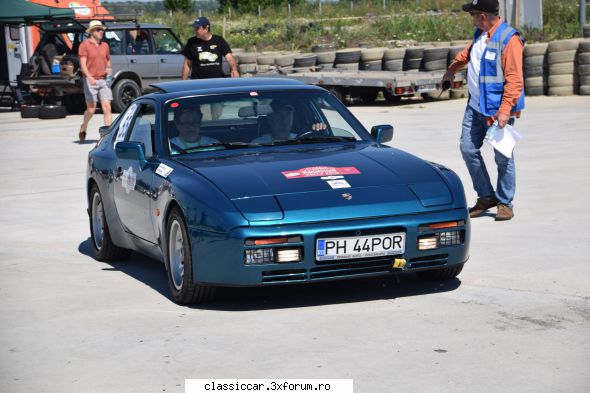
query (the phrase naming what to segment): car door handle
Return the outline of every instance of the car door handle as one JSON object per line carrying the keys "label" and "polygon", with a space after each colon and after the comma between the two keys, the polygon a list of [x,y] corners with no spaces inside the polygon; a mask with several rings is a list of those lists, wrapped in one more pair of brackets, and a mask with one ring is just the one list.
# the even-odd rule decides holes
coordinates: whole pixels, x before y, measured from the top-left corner
{"label": "car door handle", "polygon": [[163,58],[161,58],[160,61],[162,63],[167,63],[167,59]]}
{"label": "car door handle", "polygon": [[137,60],[135,59],[130,59],[130,63],[137,63]]}

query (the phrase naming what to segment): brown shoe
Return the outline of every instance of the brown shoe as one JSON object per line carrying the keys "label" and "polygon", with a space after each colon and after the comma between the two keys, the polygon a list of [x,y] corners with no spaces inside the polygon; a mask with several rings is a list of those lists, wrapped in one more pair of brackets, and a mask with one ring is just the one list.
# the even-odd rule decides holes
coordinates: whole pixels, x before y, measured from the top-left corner
{"label": "brown shoe", "polygon": [[499,204],[497,210],[497,214],[495,218],[495,221],[504,221],[512,219],[514,216],[513,210],[508,206],[504,204]]}
{"label": "brown shoe", "polygon": [[499,201],[494,197],[489,198],[478,198],[477,202],[473,207],[469,209],[469,214],[471,218],[477,217],[489,209],[498,205]]}
{"label": "brown shoe", "polygon": [[79,141],[81,142],[85,141],[86,137],[86,130],[83,130],[81,126],[79,133]]}

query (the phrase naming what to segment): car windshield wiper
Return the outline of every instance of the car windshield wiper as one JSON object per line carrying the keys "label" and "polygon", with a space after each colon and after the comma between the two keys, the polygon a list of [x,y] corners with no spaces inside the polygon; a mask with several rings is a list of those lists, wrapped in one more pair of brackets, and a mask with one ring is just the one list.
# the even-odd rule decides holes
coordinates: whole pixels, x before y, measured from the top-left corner
{"label": "car windshield wiper", "polygon": [[219,148],[232,149],[236,149],[261,146],[257,143],[235,142],[217,142],[215,143],[206,144],[202,145],[193,147],[185,150],[188,152],[202,150],[216,150]]}
{"label": "car windshield wiper", "polygon": [[322,142],[347,142],[356,141],[356,137],[337,136],[317,135],[309,134],[299,138],[290,140],[280,141],[276,141],[273,143],[266,143],[262,145],[279,145],[300,144]]}

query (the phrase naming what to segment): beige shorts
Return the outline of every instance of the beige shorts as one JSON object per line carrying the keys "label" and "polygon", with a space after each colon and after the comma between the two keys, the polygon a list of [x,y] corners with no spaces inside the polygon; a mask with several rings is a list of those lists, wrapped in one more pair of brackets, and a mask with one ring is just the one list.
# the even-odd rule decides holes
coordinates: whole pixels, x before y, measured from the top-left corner
{"label": "beige shorts", "polygon": [[110,88],[104,79],[96,79],[94,85],[90,85],[87,78],[83,78],[83,87],[85,99],[88,102],[97,102],[97,98],[101,101],[107,100],[112,101],[113,96]]}

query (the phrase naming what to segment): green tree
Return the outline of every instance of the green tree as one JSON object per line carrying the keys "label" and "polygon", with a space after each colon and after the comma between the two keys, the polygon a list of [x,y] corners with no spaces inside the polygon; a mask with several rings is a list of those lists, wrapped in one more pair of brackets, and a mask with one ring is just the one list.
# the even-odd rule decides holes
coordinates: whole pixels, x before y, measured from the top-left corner
{"label": "green tree", "polygon": [[193,13],[193,4],[192,0],[164,0],[164,7],[167,11],[172,12],[176,12]]}

